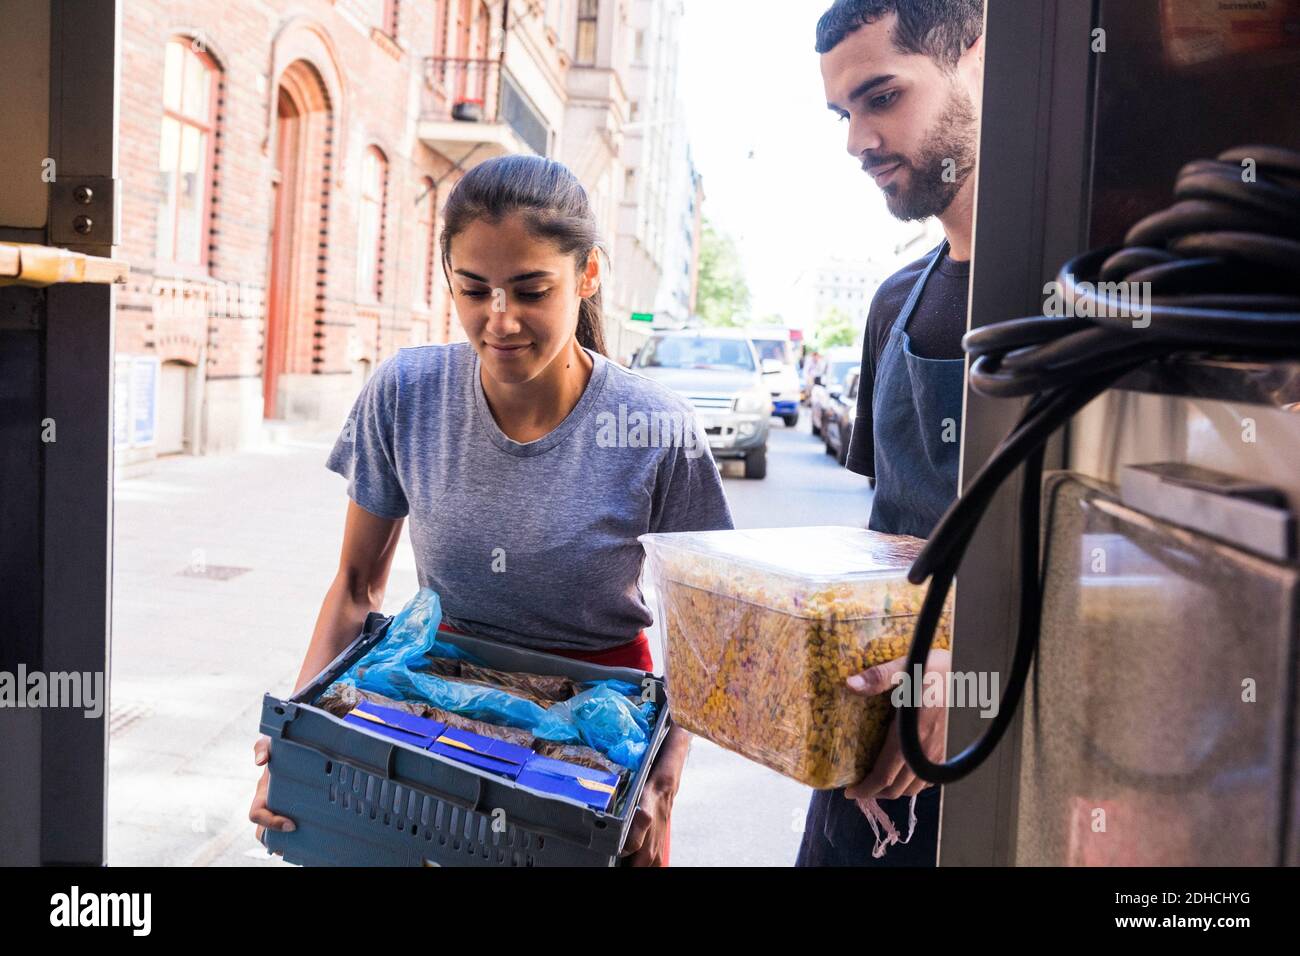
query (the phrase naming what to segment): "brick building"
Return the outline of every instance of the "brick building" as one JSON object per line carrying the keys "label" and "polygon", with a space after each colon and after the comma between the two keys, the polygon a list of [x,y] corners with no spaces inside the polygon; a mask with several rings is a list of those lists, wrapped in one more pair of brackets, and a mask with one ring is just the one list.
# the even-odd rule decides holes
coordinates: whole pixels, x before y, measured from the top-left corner
{"label": "brick building", "polygon": [[[436,255],[440,206],[463,171],[497,154],[532,151],[566,161],[587,184],[613,249],[629,173],[622,152],[630,105],[624,80],[637,40],[626,0],[163,0],[130,0],[124,5],[120,155],[123,203],[121,253],[132,265],[131,281],[118,294],[116,443],[123,464],[173,452],[209,453],[236,449],[258,441],[267,420],[341,421],[372,368],[400,347],[461,338]],[[612,334],[630,324],[614,272],[604,296]]]}

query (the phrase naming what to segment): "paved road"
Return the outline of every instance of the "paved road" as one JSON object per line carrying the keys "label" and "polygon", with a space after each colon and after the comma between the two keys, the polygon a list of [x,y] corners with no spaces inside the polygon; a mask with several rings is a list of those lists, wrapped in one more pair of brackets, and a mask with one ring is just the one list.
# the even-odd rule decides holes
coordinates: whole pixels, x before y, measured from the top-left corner
{"label": "paved road", "polygon": [[[146,475],[118,483],[115,504],[114,642],[111,669],[109,860],[111,865],[283,865],[256,844],[245,815],[259,771],[250,762],[263,692],[286,694],[291,688],[325,590],[334,572],[344,509],[342,481],[322,468],[328,439],[289,441],[229,457],[165,459]],[[673,818],[674,865],[787,865],[794,860],[808,789],[703,741],[695,742]],[[833,523],[864,525],[870,500],[865,480],[840,470],[808,433],[806,421],[796,430],[774,424],[767,480],[725,479],[738,527]],[[394,613],[418,587],[409,541],[396,556],[384,611]]]}

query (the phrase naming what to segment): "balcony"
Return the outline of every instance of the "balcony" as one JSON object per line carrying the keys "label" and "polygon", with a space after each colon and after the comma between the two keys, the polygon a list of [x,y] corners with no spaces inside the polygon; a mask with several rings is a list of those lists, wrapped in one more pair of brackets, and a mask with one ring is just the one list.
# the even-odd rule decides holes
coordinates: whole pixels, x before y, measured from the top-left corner
{"label": "balcony", "polygon": [[479,162],[500,155],[532,152],[543,156],[550,152],[550,129],[498,60],[425,57],[418,136],[424,143],[457,164]]}

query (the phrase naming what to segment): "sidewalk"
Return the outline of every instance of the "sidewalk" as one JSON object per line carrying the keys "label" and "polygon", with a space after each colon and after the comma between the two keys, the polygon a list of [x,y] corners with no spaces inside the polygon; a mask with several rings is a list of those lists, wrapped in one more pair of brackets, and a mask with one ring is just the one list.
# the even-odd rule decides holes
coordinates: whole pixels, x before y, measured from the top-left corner
{"label": "sidewalk", "polygon": [[[161,459],[146,476],[120,481],[116,487],[108,854],[109,865],[279,864],[256,843],[246,814],[260,770],[251,763],[264,692],[289,693],[337,562],[346,501],[344,480],[323,468],[331,437],[290,441],[235,456]],[[396,555],[388,590],[390,613],[417,588],[409,542]]]}

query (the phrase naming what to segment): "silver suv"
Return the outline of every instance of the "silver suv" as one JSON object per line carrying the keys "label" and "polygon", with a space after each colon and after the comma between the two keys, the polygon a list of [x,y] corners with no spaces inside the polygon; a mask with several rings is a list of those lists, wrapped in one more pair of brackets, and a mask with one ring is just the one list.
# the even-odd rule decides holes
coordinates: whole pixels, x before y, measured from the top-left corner
{"label": "silver suv", "polygon": [[747,334],[737,329],[697,329],[655,333],[640,351],[633,366],[634,370],[674,390],[692,406],[707,436],[714,459],[743,459],[746,478],[763,479],[766,474],[766,456],[772,400],[762,376],[759,358]]}

